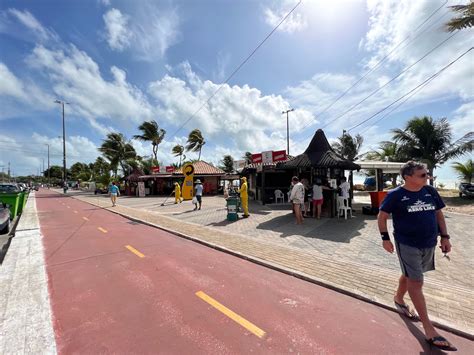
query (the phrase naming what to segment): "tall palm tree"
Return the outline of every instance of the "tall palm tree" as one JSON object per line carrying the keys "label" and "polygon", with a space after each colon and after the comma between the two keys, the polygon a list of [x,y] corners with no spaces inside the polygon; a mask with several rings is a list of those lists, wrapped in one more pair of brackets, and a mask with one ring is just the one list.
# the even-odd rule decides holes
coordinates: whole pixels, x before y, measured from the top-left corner
{"label": "tall palm tree", "polygon": [[174,155],[175,156],[179,156],[180,159],[178,167],[181,167],[181,164],[182,160],[186,159],[186,155],[184,155],[184,146],[177,144],[172,148],[172,152]]}
{"label": "tall palm tree", "polygon": [[473,161],[474,160],[470,159],[465,163],[457,162],[452,163],[452,168],[459,174],[458,177],[464,181],[471,183],[473,179],[474,175],[474,166]]}
{"label": "tall palm tree", "polygon": [[205,143],[204,139],[200,130],[198,129],[194,129],[189,134],[186,146],[186,150],[195,152],[199,151],[199,154],[198,161],[200,160],[202,148]]}
{"label": "tall palm tree", "polygon": [[130,143],[126,141],[125,137],[120,133],[112,132],[107,134],[107,138],[103,140],[102,145],[98,149],[110,163],[112,169],[114,173],[114,177],[117,178],[117,172],[119,165],[125,174],[128,170],[124,162],[129,159],[136,158],[136,151]]}
{"label": "tall palm tree", "polygon": [[474,26],[474,2],[471,0],[469,4],[465,5],[461,5],[449,6],[452,10],[460,14],[460,16],[453,18],[446,24],[446,28],[449,32],[453,32],[462,29],[472,27]]}
{"label": "tall palm tree", "polygon": [[232,156],[230,155],[224,155],[223,158],[220,163],[222,163],[222,165],[218,167],[227,173],[233,173],[234,171],[234,160]]}
{"label": "tall palm tree", "polygon": [[[451,143],[452,134],[450,125],[446,118],[435,120],[428,116],[422,117],[415,117],[409,120],[404,129],[396,129],[392,130],[394,142],[401,144],[401,151],[410,159],[418,160],[426,163],[431,176],[433,174],[434,169],[448,160],[462,155],[467,152],[472,150],[472,140],[457,144],[457,142]],[[433,184],[432,179],[429,183]]]}
{"label": "tall palm tree", "polygon": [[339,140],[332,144],[332,148],[341,156],[346,159],[353,161],[359,158],[359,152],[361,147],[363,143],[363,137],[358,134],[354,137],[349,134],[344,132],[343,135],[337,138]]}
{"label": "tall palm tree", "polygon": [[152,120],[150,121],[146,121],[141,124],[138,128],[143,133],[140,135],[134,135],[133,138],[142,141],[146,141],[151,142],[152,146],[153,156],[157,164],[157,156],[158,146],[163,140],[166,133],[165,129],[160,129],[156,121]]}

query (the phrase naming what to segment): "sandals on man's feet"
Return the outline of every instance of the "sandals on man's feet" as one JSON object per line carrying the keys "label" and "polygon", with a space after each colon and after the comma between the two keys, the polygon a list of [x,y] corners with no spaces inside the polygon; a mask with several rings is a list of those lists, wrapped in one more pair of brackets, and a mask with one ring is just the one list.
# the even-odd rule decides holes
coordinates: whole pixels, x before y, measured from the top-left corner
{"label": "sandals on man's feet", "polygon": [[408,318],[415,321],[419,319],[418,316],[415,311],[410,308],[407,304],[402,304],[395,301],[394,302],[396,307],[399,312]]}
{"label": "sandals on man's feet", "polygon": [[426,340],[430,345],[444,351],[457,351],[457,348],[450,343],[447,339],[441,336],[436,336],[434,337]]}

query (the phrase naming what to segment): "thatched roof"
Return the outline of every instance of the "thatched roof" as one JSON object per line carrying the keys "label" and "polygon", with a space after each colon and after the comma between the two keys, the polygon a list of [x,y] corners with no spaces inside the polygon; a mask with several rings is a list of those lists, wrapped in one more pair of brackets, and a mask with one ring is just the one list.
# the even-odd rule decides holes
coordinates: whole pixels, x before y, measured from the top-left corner
{"label": "thatched roof", "polygon": [[318,129],[312,139],[305,152],[291,160],[278,164],[277,168],[288,169],[312,167],[317,168],[338,168],[346,170],[359,170],[361,167],[357,164],[338,155],[331,147],[324,133],[321,129]]}

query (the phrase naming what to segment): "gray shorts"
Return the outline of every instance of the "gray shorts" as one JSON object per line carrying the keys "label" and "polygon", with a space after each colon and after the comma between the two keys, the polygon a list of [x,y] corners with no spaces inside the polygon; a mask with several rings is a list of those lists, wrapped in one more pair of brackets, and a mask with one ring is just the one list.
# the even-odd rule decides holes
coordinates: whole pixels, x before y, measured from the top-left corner
{"label": "gray shorts", "polygon": [[395,242],[401,268],[402,272],[407,278],[418,281],[423,281],[423,273],[428,271],[435,270],[434,256],[436,247],[426,248],[418,248]]}

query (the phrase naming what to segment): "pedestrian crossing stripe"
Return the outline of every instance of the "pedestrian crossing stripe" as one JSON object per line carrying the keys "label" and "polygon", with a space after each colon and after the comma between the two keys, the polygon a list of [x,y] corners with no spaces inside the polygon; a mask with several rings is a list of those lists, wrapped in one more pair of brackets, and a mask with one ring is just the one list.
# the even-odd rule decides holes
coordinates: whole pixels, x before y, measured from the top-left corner
{"label": "pedestrian crossing stripe", "polygon": [[124,246],[130,251],[136,255],[141,258],[143,258],[146,256],[140,252],[136,249],[129,245]]}

